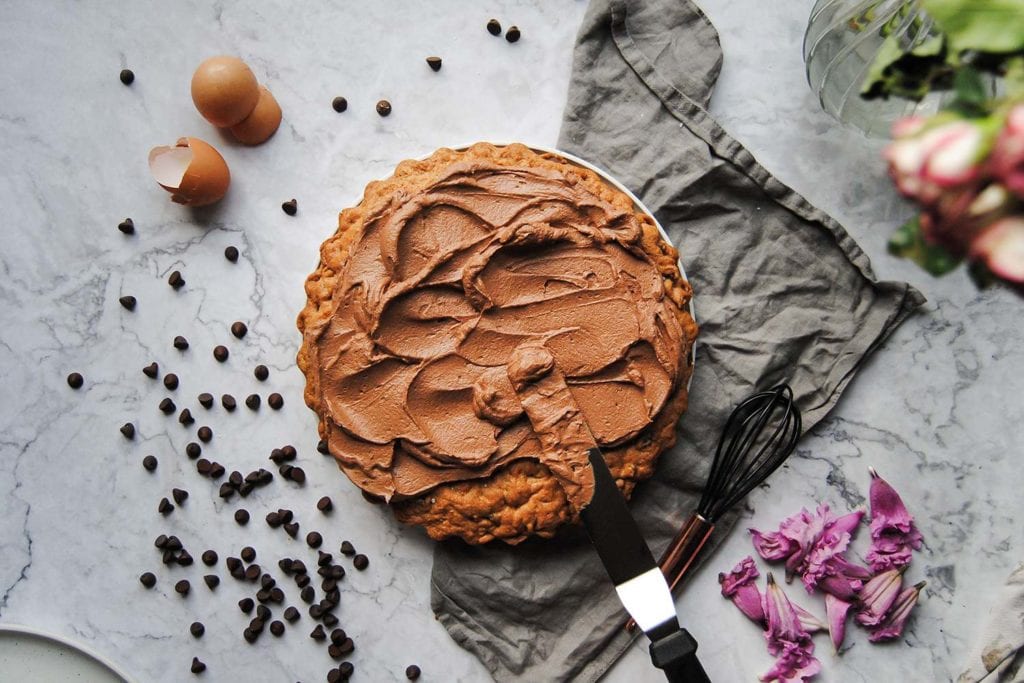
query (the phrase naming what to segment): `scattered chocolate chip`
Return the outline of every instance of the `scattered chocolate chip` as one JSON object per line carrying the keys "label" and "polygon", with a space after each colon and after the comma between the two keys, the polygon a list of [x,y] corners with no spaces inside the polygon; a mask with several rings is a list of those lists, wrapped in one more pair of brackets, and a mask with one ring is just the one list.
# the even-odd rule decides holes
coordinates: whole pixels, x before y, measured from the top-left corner
{"label": "scattered chocolate chip", "polygon": [[343,679],[342,674],[339,669],[333,668],[328,671],[326,679],[328,683],[340,683]]}
{"label": "scattered chocolate chip", "polygon": [[312,603],[315,598],[315,590],[311,585],[307,585],[301,588],[300,597],[304,602],[308,604]]}
{"label": "scattered chocolate chip", "polygon": [[222,345],[217,345],[213,350],[213,355],[215,359],[219,362],[223,363],[227,360],[229,356],[229,352],[227,348]]}
{"label": "scattered chocolate chip", "polygon": [[283,407],[284,403],[283,398],[281,394],[275,392],[269,395],[267,401],[269,406],[274,410],[279,410]]}
{"label": "scattered chocolate chip", "polygon": [[132,311],[136,308],[137,301],[135,297],[130,295],[126,295],[119,298],[119,302],[125,309]]}
{"label": "scattered chocolate chip", "polygon": [[350,662],[343,662],[338,668],[339,672],[345,680],[351,677],[354,672],[354,665]]}
{"label": "scattered chocolate chip", "polygon": [[224,482],[220,487],[218,493],[219,496],[226,500],[231,498],[235,492],[235,488],[231,486],[231,484]]}
{"label": "scattered chocolate chip", "polygon": [[280,515],[276,512],[272,511],[266,515],[266,523],[272,528],[278,528],[281,524]]}
{"label": "scattered chocolate chip", "polygon": [[156,457],[152,455],[148,455],[143,458],[142,463],[143,466],[146,470],[151,472],[157,469],[158,461]]}
{"label": "scattered chocolate chip", "polygon": [[163,534],[159,534],[154,541],[155,548],[162,549],[167,546],[169,539],[168,535]]}
{"label": "scattered chocolate chip", "polygon": [[186,550],[182,550],[179,555],[176,561],[181,566],[191,566],[194,562],[194,560],[190,553]]}
{"label": "scattered chocolate chip", "polygon": [[338,580],[342,579],[345,575],[345,569],[340,565],[335,565],[331,567],[331,572],[330,574],[333,579]]}
{"label": "scattered chocolate chip", "polygon": [[201,556],[202,562],[207,566],[214,566],[218,561],[218,554],[213,549],[208,549],[203,552]]}
{"label": "scattered chocolate chip", "polygon": [[153,362],[143,368],[143,372],[148,378],[154,379],[158,376],[159,370],[158,363]]}
{"label": "scattered chocolate chip", "polygon": [[341,96],[333,97],[332,103],[332,107],[337,113],[341,113],[346,111],[348,104],[346,98]]}
{"label": "scattered chocolate chip", "polygon": [[332,630],[330,634],[330,639],[332,644],[339,645],[346,640],[347,636],[346,632],[342,628],[337,628]]}
{"label": "scattered chocolate chip", "polygon": [[282,524],[287,534],[293,538],[295,538],[299,530],[299,524],[294,522]]}
{"label": "scattered chocolate chip", "polygon": [[127,218],[117,225],[119,231],[126,235],[131,235],[135,232],[133,220],[131,218]]}
{"label": "scattered chocolate chip", "polygon": [[310,638],[311,638],[317,641],[322,641],[326,639],[326,635],[324,629],[322,625],[318,624],[310,633]]}
{"label": "scattered chocolate chip", "polygon": [[333,561],[333,556],[329,553],[322,551],[318,551],[318,558],[317,563],[319,567],[324,567],[330,565]]}
{"label": "scattered chocolate chip", "polygon": [[265,381],[269,376],[269,371],[266,365],[259,364],[254,369],[254,375],[258,381]]}
{"label": "scattered chocolate chip", "polygon": [[316,447],[317,451],[324,455],[330,455],[328,443],[326,439],[320,439]]}
{"label": "scattered chocolate chip", "polygon": [[163,379],[163,383],[165,387],[169,390],[175,390],[179,385],[179,379],[176,374],[172,373],[167,373]]}
{"label": "scattered chocolate chip", "polygon": [[173,551],[169,550],[165,550],[162,554],[162,561],[164,564],[169,566],[175,562],[177,558],[177,553]]}
{"label": "scattered chocolate chip", "polygon": [[339,645],[332,644],[328,646],[328,653],[330,657],[336,660],[341,660],[344,656]]}
{"label": "scattered chocolate chip", "polygon": [[238,605],[241,611],[246,614],[250,614],[254,607],[254,600],[251,598],[244,598],[238,601]]}
{"label": "scattered chocolate chip", "polygon": [[189,629],[192,636],[196,638],[200,638],[204,635],[205,631],[204,625],[200,622],[196,621],[191,624]]}
{"label": "scattered chocolate chip", "polygon": [[488,32],[493,36],[497,36],[501,34],[501,24],[495,19],[490,19],[487,23],[486,27]]}
{"label": "scattered chocolate chip", "polygon": [[432,70],[436,72],[440,71],[442,64],[442,59],[436,56],[426,57],[426,62]]}
{"label": "scattered chocolate chip", "polygon": [[286,608],[283,614],[284,617],[288,622],[293,623],[300,618],[300,614],[297,608],[293,606],[288,606],[290,607]]}
{"label": "scattered chocolate chip", "polygon": [[261,574],[261,570],[259,566],[254,564],[249,566],[244,573],[245,578],[251,581],[256,581]]}
{"label": "scattered chocolate chip", "polygon": [[281,518],[282,523],[287,523],[292,521],[294,516],[292,511],[289,509],[279,509],[278,512]]}
{"label": "scattered chocolate chip", "polygon": [[283,461],[293,461],[297,456],[297,451],[294,446],[290,445],[285,445],[280,449]]}
{"label": "scattered chocolate chip", "polygon": [[256,553],[255,549],[250,546],[246,546],[241,550],[240,555],[241,559],[246,562],[250,562],[254,561],[256,557]]}
{"label": "scattered chocolate chip", "polygon": [[342,655],[346,655],[354,651],[354,643],[350,637],[346,637],[342,642],[338,644],[338,647],[342,654]]}
{"label": "scattered chocolate chip", "polygon": [[[221,403],[223,408],[230,412],[234,411],[236,407],[236,401],[232,395],[228,394],[223,394],[221,398]],[[210,398],[212,403],[212,395]]]}
{"label": "scattered chocolate chip", "polygon": [[177,409],[175,403],[169,397],[165,397],[159,404],[158,407],[160,411],[167,415],[173,414]]}
{"label": "scattered chocolate chip", "polygon": [[271,600],[270,593],[267,589],[262,589],[256,592],[256,599],[261,603],[266,603]]}
{"label": "scattered chocolate chip", "polygon": [[322,545],[323,539],[321,533],[314,531],[312,531],[307,534],[306,539],[307,545],[312,548],[318,548]]}
{"label": "scattered chocolate chip", "polygon": [[172,535],[167,537],[166,548],[173,551],[181,550],[183,546],[179,538],[174,535]]}
{"label": "scattered chocolate chip", "polygon": [[121,426],[119,430],[125,438],[130,440],[134,438],[136,432],[134,424],[130,422],[128,422]]}
{"label": "scattered chocolate chip", "polygon": [[189,593],[191,588],[190,583],[187,579],[182,579],[177,582],[174,587],[175,591],[181,595],[185,597]]}
{"label": "scattered chocolate chip", "polygon": [[265,622],[271,619],[272,614],[270,609],[263,605],[256,606],[257,617],[260,621]]}
{"label": "scattered chocolate chip", "polygon": [[84,383],[84,378],[80,373],[76,372],[71,372],[67,377],[67,383],[71,388],[76,390],[81,388]]}
{"label": "scattered chocolate chip", "polygon": [[184,336],[178,336],[174,337],[173,342],[173,346],[177,349],[183,351],[189,348],[189,344],[187,340]]}
{"label": "scattered chocolate chip", "polygon": [[341,544],[340,551],[343,555],[347,556],[351,556],[355,554],[355,549],[352,543],[348,540],[344,540]]}
{"label": "scattered chocolate chip", "polygon": [[518,41],[521,36],[520,30],[515,26],[511,26],[508,30],[505,35],[505,39],[510,43],[514,43]]}
{"label": "scattered chocolate chip", "polygon": [[204,443],[208,443],[212,440],[213,436],[213,432],[211,428],[205,425],[200,427],[197,431],[197,437]]}
{"label": "scattered chocolate chip", "polygon": [[180,271],[174,270],[168,278],[168,283],[171,287],[175,289],[179,289],[185,285],[185,281]]}
{"label": "scattered chocolate chip", "polygon": [[127,86],[133,84],[135,76],[133,72],[129,69],[122,69],[119,74],[119,78],[122,83]]}
{"label": "scattered chocolate chip", "polygon": [[263,589],[269,589],[273,588],[276,584],[276,580],[268,573],[264,573],[260,578],[260,583]]}
{"label": "scattered chocolate chip", "polygon": [[242,568],[242,561],[236,557],[230,556],[226,558],[226,566],[229,571],[234,571],[238,569]]}
{"label": "scattered chocolate chip", "polygon": [[206,670],[206,664],[204,663],[196,657],[193,657],[192,663],[190,669],[193,674],[200,674]]}
{"label": "scattered chocolate chip", "polygon": [[194,418],[193,418],[189,409],[185,407],[180,413],[178,419],[179,423],[185,426],[188,426],[194,423]]}
{"label": "scattered chocolate chip", "polygon": [[236,338],[241,339],[245,337],[249,328],[241,321],[237,321],[231,324],[231,332]]}
{"label": "scattered chocolate chip", "polygon": [[202,451],[201,447],[198,443],[194,442],[189,442],[185,448],[185,452],[188,458],[193,459],[193,460],[199,457]]}
{"label": "scattered chocolate chip", "polygon": [[203,577],[204,581],[208,588],[208,589],[213,590],[219,585],[220,579],[217,575],[212,574],[208,574]]}
{"label": "scattered chocolate chip", "polygon": [[316,619],[320,619],[323,615],[323,608],[318,604],[312,604],[309,608],[308,612],[311,618]]}
{"label": "scattered chocolate chip", "polygon": [[285,628],[284,623],[279,620],[275,620],[271,622],[269,629],[272,634],[276,637],[280,637],[284,634]]}
{"label": "scattered chocolate chip", "polygon": [[161,514],[166,515],[173,511],[174,507],[166,497],[161,499],[158,505],[158,510]]}
{"label": "scattered chocolate chip", "polygon": [[323,615],[322,620],[325,626],[329,628],[336,626],[339,622],[338,617],[331,613],[327,613]]}
{"label": "scattered chocolate chip", "polygon": [[281,207],[284,213],[290,216],[295,216],[297,212],[297,200],[293,198],[289,200],[282,203]]}
{"label": "scattered chocolate chip", "polygon": [[306,475],[303,469],[299,467],[293,467],[290,471],[288,478],[294,482],[301,485],[305,483],[306,479]]}
{"label": "scattered chocolate chip", "polygon": [[390,115],[392,111],[392,107],[391,103],[387,100],[383,100],[378,101],[376,105],[376,112],[382,117],[386,117]]}
{"label": "scattered chocolate chip", "polygon": [[233,486],[237,487],[241,485],[244,480],[242,475],[239,471],[235,470],[229,476],[228,483]]}
{"label": "scattered chocolate chip", "polygon": [[408,680],[417,680],[421,675],[421,670],[419,666],[414,664],[408,666],[405,671],[405,675]]}
{"label": "scattered chocolate chip", "polygon": [[249,522],[250,516],[249,512],[244,509],[240,509],[235,511],[234,516],[235,522],[244,527]]}
{"label": "scattered chocolate chip", "polygon": [[197,399],[201,406],[207,409],[211,408],[213,404],[214,399],[211,393],[203,392],[198,395]]}
{"label": "scattered chocolate chip", "polygon": [[174,500],[179,506],[183,504],[188,497],[188,492],[182,489],[176,488],[172,488],[172,496]]}
{"label": "scattered chocolate chip", "polygon": [[307,573],[298,573],[295,579],[296,586],[301,589],[305,589],[310,584],[311,580]]}
{"label": "scattered chocolate chip", "polygon": [[239,252],[237,248],[233,246],[227,246],[224,251],[224,255],[227,260],[233,263],[237,262],[239,256]]}
{"label": "scattered chocolate chip", "polygon": [[248,408],[252,410],[258,410],[260,403],[260,398],[258,394],[251,394],[245,398],[245,403]]}
{"label": "scattered chocolate chip", "polygon": [[142,574],[139,579],[143,586],[149,589],[154,587],[157,581],[155,575],[151,572],[146,571]]}
{"label": "scattered chocolate chip", "polygon": [[353,557],[353,565],[357,570],[362,571],[366,569],[369,565],[369,561],[366,555],[362,554],[358,554]]}
{"label": "scattered chocolate chip", "polygon": [[328,496],[323,496],[317,503],[317,509],[325,513],[330,512],[333,508],[333,504],[331,498]]}

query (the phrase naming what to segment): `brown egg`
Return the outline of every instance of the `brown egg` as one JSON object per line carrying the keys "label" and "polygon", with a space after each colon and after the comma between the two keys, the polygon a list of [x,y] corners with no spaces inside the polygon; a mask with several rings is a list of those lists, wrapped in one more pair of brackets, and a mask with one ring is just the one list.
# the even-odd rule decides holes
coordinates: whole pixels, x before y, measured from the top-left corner
{"label": "brown egg", "polygon": [[216,203],[224,196],[230,183],[230,172],[224,159],[216,149],[201,139],[190,137],[179,139],[174,146],[162,146],[153,148],[149,154],[149,165],[151,173],[159,185],[172,194],[172,202],[195,207]]}
{"label": "brown egg", "polygon": [[216,56],[208,59],[201,63],[194,73],[191,83],[191,93],[196,108],[209,122],[218,127],[230,127],[244,120],[254,109],[259,98],[259,88],[257,80],[250,68],[241,60],[236,57],[226,56]]}
{"label": "brown egg", "polygon": [[230,128],[232,135],[240,142],[247,145],[258,145],[269,139],[277,130],[282,118],[282,110],[271,93],[265,86],[260,86],[260,95],[256,106],[247,118]]}

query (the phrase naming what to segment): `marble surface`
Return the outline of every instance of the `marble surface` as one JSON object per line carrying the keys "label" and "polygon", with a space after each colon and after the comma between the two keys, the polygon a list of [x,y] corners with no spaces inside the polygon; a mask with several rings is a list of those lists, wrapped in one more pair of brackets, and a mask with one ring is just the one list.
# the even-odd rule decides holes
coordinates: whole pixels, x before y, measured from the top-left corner
{"label": "marble surface", "polygon": [[[429,610],[430,542],[362,499],[315,450],[315,417],[302,405],[294,316],[304,301],[302,284],[341,207],[355,201],[366,181],[387,175],[399,160],[475,139],[555,142],[582,2],[402,2],[273,4],[236,2],[125,3],[115,11],[97,3],[20,1],[0,9],[0,38],[6,62],[0,73],[0,203],[5,209],[0,236],[0,622],[26,624],[81,640],[145,681],[185,681],[193,654],[207,662],[206,680],[322,680],[332,660],[306,636],[313,624],[306,615],[279,640],[266,633],[254,647],[240,639],[246,620],[235,605],[245,588],[227,576],[213,595],[201,584],[205,566],[165,569],[151,541],[160,532],[177,534],[196,557],[209,546],[225,557],[253,544],[267,569],[285,555],[315,560],[314,552],[262,522],[267,510],[292,507],[304,532],[318,528],[333,548],[347,538],[371,558],[367,572],[350,571],[344,583],[340,623],[355,640],[358,680],[402,680],[405,665],[417,662],[431,681],[486,681],[484,668],[450,640]],[[824,681],[950,680],[959,669],[998,585],[1023,555],[1019,427],[1024,417],[1024,333],[1019,323],[1022,302],[1005,292],[977,293],[961,273],[936,281],[884,252],[887,233],[910,212],[895,196],[877,159],[878,145],[835,124],[816,108],[804,81],[799,45],[811,1],[702,0],[721,35],[726,60],[711,110],[772,172],[843,222],[872,258],[879,277],[911,280],[930,298],[926,310],[903,325],[866,366],[832,415],[801,443],[797,456],[750,500],[743,525],[766,526],[819,499],[842,511],[865,504],[870,463],[902,490],[927,539],[908,576],[930,583],[904,642],[876,648],[857,631],[841,657],[819,639]],[[744,533],[735,533],[677,601],[714,681],[753,680],[770,665],[760,633],[719,597],[715,576],[751,550]],[[239,54],[284,107],[285,122],[275,138],[259,148],[239,148],[206,124],[193,109],[187,92],[191,71],[203,57],[218,53]],[[226,201],[194,213],[172,204],[146,173],[146,151],[183,135],[201,136],[220,147],[234,174]],[[292,442],[310,479],[304,487],[278,481],[243,501],[222,502],[181,452],[201,423],[216,430],[204,453],[233,470],[262,467],[271,448]],[[285,395],[283,411],[205,411],[194,402],[199,391]],[[606,677],[614,682],[659,680],[639,642]],[[166,394],[199,417],[192,430],[161,414],[155,406]],[[511,46],[482,29],[490,16],[522,28],[523,40]],[[182,379],[173,393],[141,375],[141,367],[153,360]],[[192,492],[184,506],[163,519],[155,506],[176,485]],[[136,577],[148,568],[159,575],[156,589],[145,592]],[[182,600],[171,588],[181,576],[193,580],[193,594]],[[379,119],[372,107],[383,96],[395,105],[391,117]],[[333,497],[336,511],[324,518],[314,507],[325,493]],[[64,378],[75,369],[85,375],[85,388],[71,392]],[[247,528],[236,526],[230,513],[242,506],[254,515]],[[227,330],[233,320],[246,321],[250,334],[239,342]],[[115,227],[126,215],[134,218],[137,235],[125,238]],[[232,350],[228,363],[216,364],[210,350],[222,342]],[[129,419],[139,427],[135,441],[124,440],[117,428]],[[177,268],[188,283],[176,293],[164,281]],[[136,71],[135,85],[123,87],[116,76],[125,65]],[[336,94],[348,97],[350,111],[339,115],[329,105]],[[265,386],[251,376],[258,361],[272,368]],[[208,628],[198,642],[187,631],[196,617]],[[278,205],[295,196],[299,215],[285,216]],[[435,75],[422,60],[440,54],[445,67]],[[243,253],[233,266],[221,254],[230,243]],[[152,475],[139,462],[151,452],[161,463]],[[134,313],[117,305],[124,293],[139,299]],[[184,354],[170,346],[179,333],[192,343]]]}

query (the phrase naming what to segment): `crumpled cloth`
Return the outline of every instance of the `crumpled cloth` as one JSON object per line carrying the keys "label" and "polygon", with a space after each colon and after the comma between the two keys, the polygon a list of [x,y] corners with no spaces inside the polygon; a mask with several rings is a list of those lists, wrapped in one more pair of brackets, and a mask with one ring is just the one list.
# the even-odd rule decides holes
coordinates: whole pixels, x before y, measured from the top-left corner
{"label": "crumpled cloth", "polygon": [[[680,424],[678,444],[662,456],[653,479],[639,486],[630,507],[656,556],[665,548],[699,498],[720,431],[734,405],[754,391],[784,380],[792,386],[808,430],[832,408],[862,362],[925,299],[906,283],[875,281],[866,256],[840,225],[775,178],[711,118],[706,109],[722,60],[717,33],[702,12],[687,0],[592,0],[577,38],[573,70],[559,146],[607,170],[635,192],[655,214],[676,245],[695,293],[696,318],[701,327],[689,407]],[[555,539],[529,541],[515,548],[496,543],[477,548],[456,540],[437,544],[432,573],[432,606],[438,619],[460,645],[478,657],[498,681],[593,681],[602,676],[632,640],[620,627],[625,615],[600,562],[581,529],[570,529]],[[724,538],[735,520],[722,519],[712,540]]]}
{"label": "crumpled cloth", "polygon": [[957,679],[957,683],[1024,683],[1024,562],[1010,574],[993,603],[986,626],[978,638],[967,661],[967,666]]}

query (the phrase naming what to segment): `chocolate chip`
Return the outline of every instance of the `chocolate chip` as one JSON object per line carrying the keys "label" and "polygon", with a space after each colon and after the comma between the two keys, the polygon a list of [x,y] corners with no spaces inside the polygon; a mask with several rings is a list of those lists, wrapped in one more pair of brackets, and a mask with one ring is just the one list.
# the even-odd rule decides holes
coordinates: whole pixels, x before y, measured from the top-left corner
{"label": "chocolate chip", "polygon": [[117,225],[119,231],[126,235],[131,235],[135,232],[133,220],[131,218],[127,218]]}
{"label": "chocolate chip", "polygon": [[262,589],[256,592],[256,599],[261,603],[265,603],[270,601],[270,593],[267,589]]}
{"label": "chocolate chip", "polygon": [[135,76],[133,72],[129,69],[122,69],[119,74],[119,78],[122,83],[127,86],[131,85],[134,81]]}
{"label": "chocolate chip", "polygon": [[331,631],[330,635],[330,639],[332,644],[339,645],[346,640],[347,636],[346,632],[342,628],[338,628]]}
{"label": "chocolate chip", "polygon": [[260,580],[261,586],[265,589],[270,589],[276,585],[276,581],[270,574],[266,573],[261,576]]}
{"label": "chocolate chip", "polygon": [[249,566],[244,573],[245,578],[251,581],[256,581],[261,574],[261,570],[259,566],[254,564]]}
{"label": "chocolate chip", "polygon": [[229,571],[234,571],[242,567],[242,561],[236,557],[230,556],[226,558],[226,565]]}
{"label": "chocolate chip", "polygon": [[331,572],[330,574],[333,579],[338,580],[342,579],[345,575],[345,569],[340,565],[335,565],[331,567]]}
{"label": "chocolate chip", "polygon": [[352,543],[348,540],[344,540],[341,544],[340,551],[343,555],[347,556],[351,556],[355,554],[355,549]]}
{"label": "chocolate chip", "polygon": [[204,443],[208,443],[213,437],[213,432],[211,428],[207,426],[201,426],[197,431],[197,437]]}
{"label": "chocolate chip", "polygon": [[234,516],[235,522],[244,527],[249,522],[250,516],[249,512],[244,509],[240,509],[235,511]]}
{"label": "chocolate chip", "polygon": [[342,642],[338,644],[338,647],[342,654],[342,655],[346,655],[354,651],[354,643],[350,637],[346,637]]}
{"label": "chocolate chip", "polygon": [[288,535],[295,539],[299,530],[299,523],[292,523],[287,523],[283,524],[284,529]]}
{"label": "chocolate chip", "polygon": [[248,408],[252,410],[258,410],[260,403],[260,398],[258,394],[251,394],[245,398],[245,403]]}
{"label": "chocolate chip", "polygon": [[328,652],[329,656],[336,660],[340,660],[344,656],[339,646],[334,644],[328,645]]}
{"label": "chocolate chip", "polygon": [[194,423],[194,418],[193,418],[189,409],[185,407],[180,413],[178,419],[179,423],[185,426],[188,426]]}
{"label": "chocolate chip", "polygon": [[272,511],[266,515],[266,523],[272,528],[278,528],[281,524],[280,515],[276,512]]}
{"label": "chocolate chip", "polygon": [[343,679],[342,673],[337,669],[332,669],[328,671],[326,679],[328,683],[340,683]]}
{"label": "chocolate chip", "polygon": [[179,538],[174,535],[172,535],[167,538],[166,544],[166,548],[174,551],[181,550],[183,546]]}
{"label": "chocolate chip", "polygon": [[146,470],[151,472],[157,469],[158,461],[156,457],[152,455],[148,455],[143,458],[142,463],[143,466]]}
{"label": "chocolate chip", "polygon": [[295,581],[297,588],[304,589],[309,586],[311,581],[309,575],[305,573],[301,573],[296,576]]}
{"label": "chocolate chip", "polygon": [[231,332],[236,338],[241,339],[245,337],[249,328],[241,321],[237,321],[231,324]]}
{"label": "chocolate chip", "polygon": [[213,590],[219,585],[220,579],[217,575],[209,574],[203,576],[204,581],[208,588],[208,589]]}
{"label": "chocolate chip", "polygon": [[143,586],[149,589],[153,588],[157,582],[155,575],[151,572],[144,572],[139,579]]}
{"label": "chocolate chip", "polygon": [[376,112],[382,117],[386,117],[390,115],[392,111],[392,107],[391,103],[387,100],[383,100],[378,101],[376,105]]}
{"label": "chocolate chip", "polygon": [[292,511],[289,509],[279,509],[278,512],[281,518],[282,523],[287,523],[292,521],[294,516]]}
{"label": "chocolate chip", "polygon": [[328,443],[326,439],[320,439],[317,444],[316,448],[318,452],[324,455],[330,455]]}
{"label": "chocolate chip", "polygon": [[322,641],[326,639],[326,635],[324,629],[322,625],[318,624],[310,633],[310,638],[311,638],[317,641]]}
{"label": "chocolate chip", "polygon": [[203,563],[207,566],[214,566],[218,561],[218,554],[213,549],[208,549],[203,552],[201,556]]}
{"label": "chocolate chip", "polygon": [[196,657],[193,657],[192,663],[190,669],[193,674],[200,674],[206,670],[206,665],[200,660]]}
{"label": "chocolate chip", "polygon": [[308,612],[311,618],[316,619],[320,619],[323,615],[323,608],[318,604],[312,604],[309,608]]}
{"label": "chocolate chip", "polygon": [[176,592],[183,596],[187,596],[189,593],[191,588],[190,583],[187,579],[182,579],[177,582],[174,587]]}
{"label": "chocolate chip", "polygon": [[240,609],[243,613],[247,614],[251,613],[254,607],[254,602],[252,598],[244,598],[238,601],[238,605]]}
{"label": "chocolate chip", "polygon": [[160,411],[167,415],[173,414],[177,409],[175,403],[169,397],[165,397],[159,404],[158,407]]}
{"label": "chocolate chip", "polygon": [[192,636],[196,638],[201,638],[205,632],[205,626],[200,622],[196,621],[191,624],[189,629]]}
{"label": "chocolate chip", "polygon": [[270,394],[267,399],[268,405],[274,410],[280,410],[284,404],[284,400],[281,394],[275,392]]}
{"label": "chocolate chip", "polygon": [[84,383],[84,378],[80,373],[76,372],[71,372],[67,377],[67,383],[71,388],[76,390],[81,388]]}
{"label": "chocolate chip", "polygon": [[177,349],[183,351],[189,348],[189,344],[186,338],[180,335],[173,338],[173,346]]}
{"label": "chocolate chip", "polygon": [[217,345],[213,350],[213,355],[215,359],[219,362],[223,363],[227,360],[229,356],[229,352],[227,348],[222,345]]}
{"label": "chocolate chip", "polygon": [[[268,471],[264,469],[260,468],[258,471],[257,483],[262,486],[268,485],[273,479],[273,475]],[[289,515],[291,514],[289,510]]]}
{"label": "chocolate chip", "polygon": [[255,560],[256,556],[256,552],[254,548],[250,546],[246,546],[241,550],[240,555],[241,559],[247,562],[251,562]]}
{"label": "chocolate chip", "polygon": [[294,446],[290,445],[285,445],[280,450],[284,461],[289,461],[295,460],[297,456],[297,451]]}
{"label": "chocolate chip", "polygon": [[488,32],[493,36],[497,36],[501,34],[501,24],[495,19],[490,19],[487,23],[486,27]]}
{"label": "chocolate chip", "polygon": [[169,373],[164,376],[163,383],[165,387],[169,390],[175,390],[179,385],[179,379],[175,373]]}
{"label": "chocolate chip", "polygon": [[336,112],[341,113],[346,111],[348,104],[346,98],[338,96],[332,99],[332,107]]}
{"label": "chocolate chip", "polygon": [[329,553],[322,551],[318,551],[318,558],[317,563],[319,567],[323,567],[329,565],[333,562],[333,556]]}
{"label": "chocolate chip", "polygon": [[143,368],[142,372],[149,378],[154,379],[158,376],[159,370],[158,363],[153,362]]}
{"label": "chocolate chip", "polygon": [[238,493],[243,497],[247,497],[254,487],[251,483],[246,482],[238,487]]}
{"label": "chocolate chip", "polygon": [[239,256],[239,252],[237,248],[233,246],[227,246],[224,251],[224,255],[227,260],[233,263],[237,262]]}
{"label": "chocolate chip", "polygon": [[239,471],[235,470],[229,476],[228,483],[231,485],[236,487],[241,485],[244,480],[242,475]]}
{"label": "chocolate chip", "polygon": [[441,69],[442,65],[442,59],[436,56],[426,57],[426,62],[433,71],[437,72]]}
{"label": "chocolate chip", "polygon": [[366,569],[369,565],[369,561],[366,555],[362,554],[358,554],[353,557],[353,565],[357,570],[362,571]]}
{"label": "chocolate chip", "polygon": [[300,597],[305,603],[309,604],[313,602],[315,598],[315,589],[311,586],[308,585],[303,587],[300,592]]}
{"label": "chocolate chip", "polygon": [[258,381],[265,381],[269,376],[269,371],[266,365],[259,364],[254,369],[254,375]]}
{"label": "chocolate chip", "polygon": [[513,26],[508,29],[505,35],[505,39],[510,43],[514,43],[518,41],[521,36],[520,31],[517,26]]}
{"label": "chocolate chip", "polygon": [[191,566],[194,562],[194,560],[190,553],[186,550],[182,550],[176,560],[179,566]]}
{"label": "chocolate chip", "polygon": [[303,469],[299,467],[293,467],[290,471],[288,478],[294,482],[301,485],[305,483],[306,479],[306,475]]}
{"label": "chocolate chip", "polygon": [[293,606],[288,606],[290,607],[286,608],[283,614],[284,617],[288,622],[293,623],[300,618],[300,614],[297,608]]}
{"label": "chocolate chip", "polygon": [[130,295],[126,295],[119,298],[119,302],[125,309],[132,311],[136,308],[137,301],[135,297]]}
{"label": "chocolate chip", "polygon": [[218,493],[219,496],[226,500],[231,498],[235,492],[235,488],[230,485],[231,484],[224,482],[220,487]]}
{"label": "chocolate chip", "polygon": [[185,448],[185,452],[188,458],[193,459],[193,460],[199,457],[202,451],[201,447],[198,443],[194,442],[189,442]]}
{"label": "chocolate chip", "polygon": [[154,546],[159,549],[164,549],[167,545],[169,540],[168,536],[164,534],[159,534],[154,541]]}
{"label": "chocolate chip", "polygon": [[211,408],[213,404],[214,399],[211,393],[204,392],[198,395],[197,399],[201,406],[207,409]]}
{"label": "chocolate chip", "polygon": [[312,548],[318,548],[322,545],[323,539],[321,533],[314,531],[312,531],[307,534],[306,539],[307,545]]}
{"label": "chocolate chip", "polygon": [[417,680],[421,675],[421,670],[419,666],[414,664],[408,666],[405,671],[405,675],[408,680]]}
{"label": "chocolate chip", "polygon": [[185,281],[179,270],[174,270],[168,278],[168,284],[173,288],[177,290],[178,289],[185,285]]}
{"label": "chocolate chip", "polygon": [[[223,394],[221,398],[221,403],[223,408],[230,412],[234,411],[236,408],[236,401],[234,397],[229,394]],[[211,397],[211,405],[212,403],[212,395]]]}
{"label": "chocolate chip", "polygon": [[295,216],[297,212],[297,200],[293,198],[289,200],[282,203],[281,207],[284,213],[290,216]]}
{"label": "chocolate chip", "polygon": [[325,626],[329,627],[333,627],[337,625],[339,621],[338,617],[331,613],[323,614],[322,620]]}
{"label": "chocolate chip", "polygon": [[176,562],[177,557],[177,553],[173,551],[169,550],[165,550],[162,554],[162,562],[166,565],[170,565]]}
{"label": "chocolate chip", "polygon": [[275,620],[271,622],[269,629],[272,634],[276,637],[279,637],[283,635],[285,630],[285,624],[279,620]]}
{"label": "chocolate chip", "polygon": [[327,513],[333,509],[333,504],[331,498],[328,496],[323,496],[317,503],[317,508],[322,512]]}
{"label": "chocolate chip", "polygon": [[333,591],[337,586],[337,581],[332,578],[325,578],[321,584],[321,588],[325,591],[329,593]]}
{"label": "chocolate chip", "polygon": [[354,665],[350,662],[343,662],[338,668],[339,672],[345,680],[351,677],[354,671]]}
{"label": "chocolate chip", "polygon": [[130,440],[134,439],[136,431],[133,423],[128,422],[121,426],[119,430],[125,438]]}
{"label": "chocolate chip", "polygon": [[[265,622],[271,619],[272,614],[270,609],[263,605],[258,605],[256,609],[257,616],[260,621]],[[262,625],[259,627],[262,628]]]}
{"label": "chocolate chip", "polygon": [[172,496],[174,500],[179,506],[183,504],[188,497],[188,492],[182,489],[176,488],[172,488]]}

